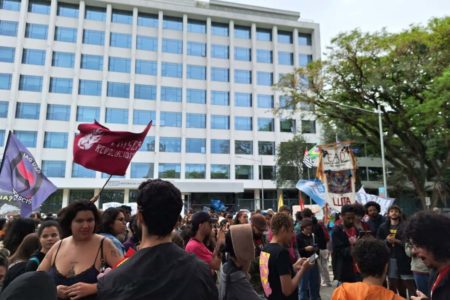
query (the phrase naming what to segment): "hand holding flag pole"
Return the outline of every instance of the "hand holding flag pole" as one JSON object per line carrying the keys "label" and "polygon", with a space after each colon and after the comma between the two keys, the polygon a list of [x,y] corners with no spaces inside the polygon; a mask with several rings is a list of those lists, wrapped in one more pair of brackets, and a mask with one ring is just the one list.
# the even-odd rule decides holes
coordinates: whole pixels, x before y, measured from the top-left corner
{"label": "hand holding flag pole", "polygon": [[93,196],[90,200],[90,202],[95,203],[100,197],[102,192],[112,177],[112,175],[110,175],[103,186],[102,187],[98,194]]}

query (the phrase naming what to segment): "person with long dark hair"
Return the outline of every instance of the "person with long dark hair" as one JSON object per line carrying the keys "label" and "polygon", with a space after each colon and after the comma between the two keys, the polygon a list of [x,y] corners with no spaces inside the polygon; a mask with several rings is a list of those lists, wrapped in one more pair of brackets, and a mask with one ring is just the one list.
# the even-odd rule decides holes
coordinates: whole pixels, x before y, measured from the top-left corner
{"label": "person with long dark hair", "polygon": [[44,259],[40,265],[37,271],[47,271],[53,279],[57,288],[58,299],[95,299],[97,291],[97,277],[104,267],[116,265],[122,258],[111,241],[104,237],[95,233],[100,220],[97,208],[94,203],[86,200],[76,201],[65,208],[60,220],[60,224],[63,232],[68,236],[54,245],[47,253]]}
{"label": "person with long dark hair", "polygon": [[123,245],[118,238],[119,235],[123,235],[126,230],[126,225],[125,216],[122,210],[114,207],[110,207],[104,211],[101,217],[101,222],[99,227],[98,234],[106,237],[111,240],[121,255],[125,254],[125,249]]}
{"label": "person with long dark hair", "polygon": [[58,222],[53,220],[45,221],[40,225],[37,233],[39,240],[40,245],[40,249],[33,254],[28,261],[25,270],[28,271],[36,271],[46,254],[51,248],[54,244],[60,240],[61,232],[60,226],[59,226]]}
{"label": "person with long dark hair", "polygon": [[429,298],[421,291],[417,292],[417,296],[410,297],[414,300],[430,299],[433,300],[444,300],[449,299],[450,291],[450,238],[450,218],[444,215],[428,212],[419,212],[412,216],[408,223],[405,231],[406,235],[412,246],[412,252],[423,261],[424,264],[432,270],[429,283],[430,296]]}
{"label": "person with long dark hair", "polygon": [[3,288],[5,288],[17,277],[26,272],[26,265],[28,260],[31,256],[39,247],[39,241],[38,237],[36,233],[29,233],[23,240],[13,255],[10,256],[8,270],[5,277],[3,284]]}
{"label": "person with long dark hair", "polygon": [[26,236],[31,233],[34,233],[36,229],[36,222],[29,218],[17,218],[12,221],[7,227],[6,234],[3,243],[4,247],[9,250],[10,253],[13,254],[24,238]]}

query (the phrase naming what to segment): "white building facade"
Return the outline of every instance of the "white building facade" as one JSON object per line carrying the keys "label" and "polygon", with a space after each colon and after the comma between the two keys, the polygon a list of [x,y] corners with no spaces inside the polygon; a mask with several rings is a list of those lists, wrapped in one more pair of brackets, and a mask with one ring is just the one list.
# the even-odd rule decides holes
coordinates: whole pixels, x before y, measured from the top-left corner
{"label": "white building facade", "polygon": [[43,211],[55,211],[74,200],[90,198],[103,186],[108,175],[86,169],[73,163],[72,146],[78,124],[98,121],[113,130],[140,132],[151,119],[154,123],[141,150],[136,154],[124,178],[113,177],[102,194],[100,204],[112,201],[126,203],[135,201],[137,186],[146,178],[163,178],[171,181],[181,189],[186,205],[194,207],[209,206],[210,200],[218,199],[235,208],[267,208],[275,206],[277,193],[274,181],[276,147],[282,142],[291,139],[295,133],[301,133],[309,144],[319,143],[320,128],[311,112],[307,111],[293,115],[288,110],[285,116],[274,115],[273,110],[285,100],[272,86],[283,75],[320,57],[319,24],[302,20],[297,12],[243,5],[220,1],[71,1],[1,0],[0,11],[0,146],[5,147],[7,133],[11,130],[32,152],[46,174],[60,189],[44,204]]}

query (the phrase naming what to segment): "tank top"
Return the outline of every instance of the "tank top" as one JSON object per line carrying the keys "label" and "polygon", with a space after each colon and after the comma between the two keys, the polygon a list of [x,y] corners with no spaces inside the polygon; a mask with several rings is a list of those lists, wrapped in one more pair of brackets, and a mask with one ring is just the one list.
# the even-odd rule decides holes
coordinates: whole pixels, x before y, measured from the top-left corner
{"label": "tank top", "polygon": [[103,260],[103,242],[105,238],[102,238],[97,254],[91,267],[87,269],[82,272],[71,277],[67,277],[62,274],[57,270],[55,262],[60,248],[63,241],[59,244],[54,260],[48,273],[52,277],[54,281],[56,286],[61,285],[70,286],[74,284],[79,282],[88,283],[97,283],[97,277],[99,273],[95,266],[95,263],[99,254],[101,255],[101,259]]}

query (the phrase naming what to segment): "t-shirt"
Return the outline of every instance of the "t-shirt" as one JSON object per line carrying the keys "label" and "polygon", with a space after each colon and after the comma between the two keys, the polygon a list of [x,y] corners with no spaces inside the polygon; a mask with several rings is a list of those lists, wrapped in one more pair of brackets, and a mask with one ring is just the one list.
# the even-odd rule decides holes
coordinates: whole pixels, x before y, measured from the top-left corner
{"label": "t-shirt", "polygon": [[295,274],[289,255],[288,249],[276,243],[271,243],[266,245],[260,255],[260,275],[265,295],[270,300],[298,300],[298,292],[297,288],[289,297],[284,296],[281,289],[281,285],[280,276],[285,275],[290,275],[292,278]]}
{"label": "t-shirt", "polygon": [[180,299],[187,300],[209,300],[218,298],[218,291],[209,269],[207,265],[193,255],[187,253],[173,243],[165,243],[153,247],[141,249],[134,255],[121,265],[98,280],[97,289],[98,289],[97,300],[122,300],[126,299],[141,300],[176,300]]}
{"label": "t-shirt", "polygon": [[199,259],[203,261],[207,264],[209,265],[211,261],[213,258],[213,253],[207,248],[205,244],[193,238],[191,238],[187,244],[185,248],[186,252],[195,254]]}
{"label": "t-shirt", "polygon": [[332,300],[404,300],[404,298],[387,289],[382,286],[370,285],[364,282],[357,282],[355,283],[344,283],[335,290],[332,295]]}

